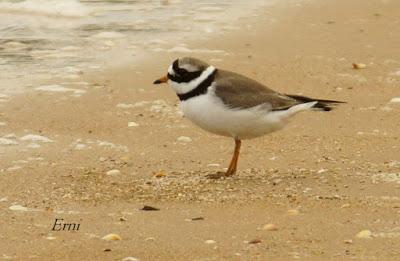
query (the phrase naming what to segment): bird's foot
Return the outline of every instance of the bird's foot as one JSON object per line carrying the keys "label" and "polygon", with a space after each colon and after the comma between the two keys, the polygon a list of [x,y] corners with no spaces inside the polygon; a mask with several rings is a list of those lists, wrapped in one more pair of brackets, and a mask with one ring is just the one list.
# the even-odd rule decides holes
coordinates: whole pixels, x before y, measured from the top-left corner
{"label": "bird's foot", "polygon": [[215,173],[209,174],[206,176],[208,179],[219,179],[223,177],[225,177],[225,172],[219,172]]}
{"label": "bird's foot", "polygon": [[226,172],[219,172],[211,174],[208,174],[206,177],[210,179],[219,179],[229,177],[233,175],[237,171],[229,171],[229,170]]}

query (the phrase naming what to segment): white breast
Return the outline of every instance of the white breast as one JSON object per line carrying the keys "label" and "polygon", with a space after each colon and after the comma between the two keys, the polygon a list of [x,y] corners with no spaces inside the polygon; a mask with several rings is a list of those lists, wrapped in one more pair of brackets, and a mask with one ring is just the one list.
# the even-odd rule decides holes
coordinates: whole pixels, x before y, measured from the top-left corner
{"label": "white breast", "polygon": [[248,109],[230,109],[223,104],[222,100],[215,95],[214,88],[212,85],[206,94],[197,96],[181,102],[180,108],[184,115],[194,123],[205,130],[220,135],[243,139],[255,138],[280,129],[286,124],[285,120],[289,115],[280,111],[271,111],[265,110],[265,106],[258,106]]}

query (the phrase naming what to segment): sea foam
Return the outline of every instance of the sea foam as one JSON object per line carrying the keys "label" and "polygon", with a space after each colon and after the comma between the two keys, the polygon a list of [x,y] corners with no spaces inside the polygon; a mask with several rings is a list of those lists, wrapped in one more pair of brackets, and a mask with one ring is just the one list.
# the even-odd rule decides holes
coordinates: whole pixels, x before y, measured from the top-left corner
{"label": "sea foam", "polygon": [[80,3],[76,0],[65,0],[61,1],[57,0],[25,0],[27,1],[15,2],[0,2],[0,12],[22,13],[23,14],[55,16],[74,17],[80,17],[88,15],[90,11],[86,6]]}

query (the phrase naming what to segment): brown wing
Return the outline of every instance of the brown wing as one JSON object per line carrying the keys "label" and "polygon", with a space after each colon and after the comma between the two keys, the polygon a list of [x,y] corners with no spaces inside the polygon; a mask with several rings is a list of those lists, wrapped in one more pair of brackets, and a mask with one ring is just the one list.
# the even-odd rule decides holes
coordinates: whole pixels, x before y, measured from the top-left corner
{"label": "brown wing", "polygon": [[256,81],[236,73],[222,70],[218,70],[215,79],[217,86],[215,90],[216,93],[226,105],[232,108],[250,108],[255,106],[264,104],[272,110],[283,110],[300,103],[300,102],[292,98],[274,91]]}

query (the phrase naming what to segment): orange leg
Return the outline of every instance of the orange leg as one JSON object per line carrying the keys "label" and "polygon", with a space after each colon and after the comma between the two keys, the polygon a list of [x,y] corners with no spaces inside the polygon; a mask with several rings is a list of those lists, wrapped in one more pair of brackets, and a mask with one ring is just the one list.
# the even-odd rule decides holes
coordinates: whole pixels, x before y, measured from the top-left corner
{"label": "orange leg", "polygon": [[240,150],[241,144],[241,140],[237,139],[235,139],[235,146],[234,153],[231,160],[230,164],[227,171],[225,172],[219,172],[215,174],[212,174],[208,175],[209,178],[214,179],[218,179],[218,178],[231,176],[235,174],[237,169],[237,164],[239,157]]}
{"label": "orange leg", "polygon": [[240,150],[241,144],[241,140],[235,139],[235,146],[234,153],[227,171],[225,174],[225,176],[230,176],[235,174],[237,169],[237,164],[239,157]]}

